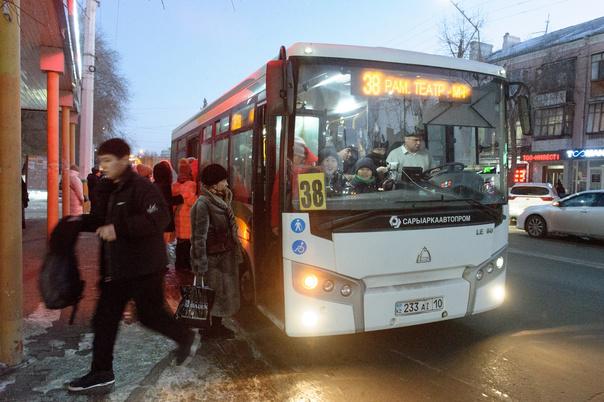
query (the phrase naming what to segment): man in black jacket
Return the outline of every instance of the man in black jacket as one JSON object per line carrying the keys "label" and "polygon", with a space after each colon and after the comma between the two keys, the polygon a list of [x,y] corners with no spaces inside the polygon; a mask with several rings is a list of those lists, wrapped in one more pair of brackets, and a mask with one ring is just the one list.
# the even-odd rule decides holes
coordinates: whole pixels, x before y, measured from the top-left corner
{"label": "man in black jacket", "polygon": [[82,392],[90,390],[108,390],[115,381],[112,367],[114,343],[125,306],[131,298],[135,301],[140,323],[174,340],[178,345],[175,354],[176,364],[183,364],[194,355],[199,345],[199,336],[172,317],[165,307],[164,298],[164,276],[167,260],[163,236],[163,232],[170,219],[168,208],[159,191],[146,179],[133,172],[129,162],[130,148],[125,141],[115,138],[102,143],[98,150],[99,159],[106,177],[97,184],[96,193],[97,199],[91,214],[82,216],[82,227],[84,231],[95,231],[102,240],[100,258],[100,296],[92,322],[94,334],[92,367],[88,374],[69,383],[67,388],[73,392]]}

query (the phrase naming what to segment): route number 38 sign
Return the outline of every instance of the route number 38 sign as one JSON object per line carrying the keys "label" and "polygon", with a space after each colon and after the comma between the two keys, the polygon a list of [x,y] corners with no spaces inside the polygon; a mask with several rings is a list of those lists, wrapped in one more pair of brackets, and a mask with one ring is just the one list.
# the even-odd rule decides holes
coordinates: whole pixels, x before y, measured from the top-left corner
{"label": "route number 38 sign", "polygon": [[324,173],[307,173],[307,174],[298,174],[298,182],[299,202],[300,210],[321,210],[326,209],[326,194],[324,182],[325,182],[325,177]]}

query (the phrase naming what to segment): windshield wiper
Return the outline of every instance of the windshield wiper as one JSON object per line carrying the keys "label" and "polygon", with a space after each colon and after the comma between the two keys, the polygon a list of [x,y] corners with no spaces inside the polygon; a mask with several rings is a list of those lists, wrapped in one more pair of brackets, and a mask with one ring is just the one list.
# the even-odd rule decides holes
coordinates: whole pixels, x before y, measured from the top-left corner
{"label": "windshield wiper", "polygon": [[336,229],[354,223],[358,222],[370,217],[377,215],[383,214],[384,211],[377,210],[369,211],[354,215],[336,219],[326,222],[322,223],[318,225],[319,229],[324,230]]}
{"label": "windshield wiper", "polygon": [[492,218],[493,218],[498,226],[503,220],[503,213],[499,213],[499,211],[495,208],[484,204],[479,201],[472,198],[456,198],[456,197],[452,199],[455,201],[463,201],[477,207],[488,214]]}

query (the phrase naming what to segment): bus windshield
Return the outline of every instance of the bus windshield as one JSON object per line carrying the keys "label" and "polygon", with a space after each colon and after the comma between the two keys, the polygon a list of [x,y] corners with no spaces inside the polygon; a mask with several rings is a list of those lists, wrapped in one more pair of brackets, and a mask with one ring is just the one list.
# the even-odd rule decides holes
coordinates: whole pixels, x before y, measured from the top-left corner
{"label": "bus windshield", "polygon": [[374,68],[347,63],[337,64],[301,64],[298,75],[294,140],[289,180],[294,210],[322,209],[347,210],[389,209],[433,203],[469,202],[473,204],[497,204],[505,202],[506,184],[505,170],[503,165],[506,139],[503,124],[504,105],[503,82],[495,77],[478,73],[427,67],[407,66],[403,68]]}

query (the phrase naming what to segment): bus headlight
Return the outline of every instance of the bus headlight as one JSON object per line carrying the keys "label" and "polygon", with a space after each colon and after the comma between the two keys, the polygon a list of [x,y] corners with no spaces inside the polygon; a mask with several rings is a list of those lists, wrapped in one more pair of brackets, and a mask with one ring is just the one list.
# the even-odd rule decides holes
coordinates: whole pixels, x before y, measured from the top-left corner
{"label": "bus headlight", "polygon": [[315,327],[318,321],[318,317],[317,313],[310,311],[305,311],[302,315],[302,324],[307,327]]}
{"label": "bus headlight", "polygon": [[326,292],[331,292],[334,288],[334,283],[330,280],[325,280],[323,284],[323,290]]}
{"label": "bus headlight", "polygon": [[309,290],[312,290],[316,288],[318,284],[318,279],[316,275],[312,274],[309,274],[305,276],[303,284],[304,287]]}
{"label": "bus headlight", "polygon": [[493,272],[494,268],[494,267],[493,263],[489,263],[486,268],[487,272],[488,274],[489,272],[489,274]]}
{"label": "bus headlight", "polygon": [[501,256],[496,259],[495,264],[498,269],[502,269],[504,266],[504,258],[505,257]]}
{"label": "bus headlight", "polygon": [[346,284],[345,286],[344,284],[340,290],[341,295],[347,297],[352,293],[352,290],[350,286]]}
{"label": "bus headlight", "polygon": [[494,301],[498,304],[504,303],[503,302],[505,298],[505,290],[504,286],[500,285],[492,287],[491,292],[491,296]]}

